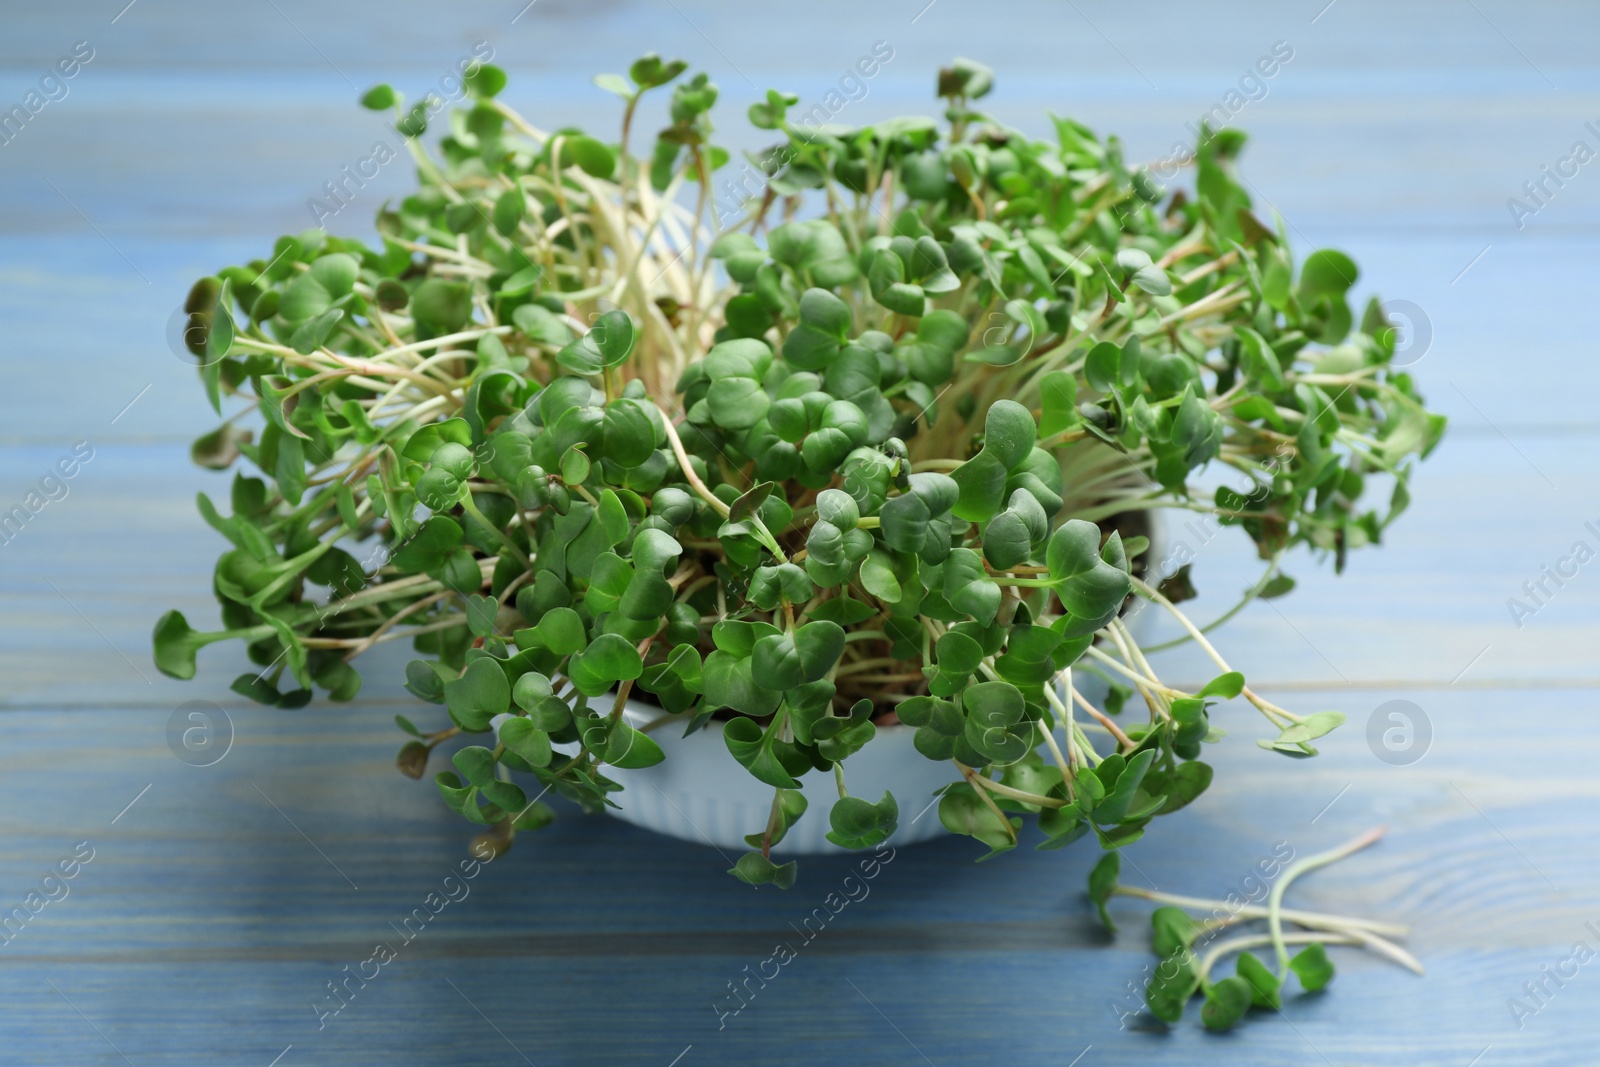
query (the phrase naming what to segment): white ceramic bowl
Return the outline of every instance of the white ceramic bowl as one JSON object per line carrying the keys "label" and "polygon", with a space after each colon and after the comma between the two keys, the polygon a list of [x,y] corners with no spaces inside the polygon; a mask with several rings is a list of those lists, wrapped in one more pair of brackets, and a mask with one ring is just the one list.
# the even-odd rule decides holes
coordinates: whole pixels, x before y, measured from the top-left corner
{"label": "white ceramic bowl", "polygon": [[[735,856],[749,850],[743,836],[762,832],[768,823],[774,788],[755,779],[734,761],[724,742],[722,721],[713,720],[702,730],[683,738],[681,726],[671,725],[651,732],[667,757],[655,766],[639,769],[605,768],[604,773],[625,788],[610,797],[620,808],[607,810],[611,815],[647,829],[722,849]],[[876,803],[887,789],[900,805],[900,826],[889,842],[898,847],[946,833],[930,804],[935,791],[957,778],[949,761],[931,761],[913,748],[914,728],[902,724],[877,728],[877,736],[843,764],[849,793]],[[780,853],[805,854],[845,851],[827,840],[828,813],[837,792],[833,774],[812,770],[799,779],[811,807],[773,850]],[[660,708],[629,701],[623,714],[636,729],[664,714]]]}
{"label": "white ceramic bowl", "polygon": [[[743,837],[765,830],[773,797],[773,788],[755,779],[736,763],[724,742],[722,722],[714,720],[703,729],[685,738],[675,725],[651,732],[667,758],[655,766],[639,769],[606,768],[604,773],[625,788],[610,797],[619,807],[606,809],[610,815],[653,831],[716,847],[736,856],[749,848]],[[886,790],[894,795],[900,810],[900,825],[888,842],[899,848],[947,833],[933,807],[934,791],[960,778],[948,761],[929,760],[913,747],[914,728],[899,724],[878,728],[876,737],[843,764],[849,793],[876,803]],[[833,775],[813,770],[799,780],[811,806],[773,851],[786,854],[810,854],[845,851],[825,838],[830,827],[828,814],[837,793]],[[623,714],[637,729],[665,714],[659,707],[629,700]],[[1098,704],[1107,691],[1104,681],[1086,672],[1074,681],[1089,702]],[[1136,611],[1129,625],[1137,636],[1148,613]]]}

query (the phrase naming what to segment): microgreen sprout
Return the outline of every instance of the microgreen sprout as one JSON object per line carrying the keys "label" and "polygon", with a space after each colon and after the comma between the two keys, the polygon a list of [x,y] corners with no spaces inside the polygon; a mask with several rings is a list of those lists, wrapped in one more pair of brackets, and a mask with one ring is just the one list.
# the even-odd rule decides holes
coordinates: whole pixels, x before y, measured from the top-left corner
{"label": "microgreen sprout", "polygon": [[[204,645],[240,639],[255,665],[233,688],[281,709],[358,693],[357,656],[387,641],[409,641],[408,691],[439,710],[428,730],[401,716],[400,770],[418,778],[446,739],[472,739],[434,779],[444,803],[504,844],[555,817],[548,792],[600,811],[620,787],[607,773],[663,760],[662,730],[691,734],[718,719],[732,771],[772,788],[770,811],[731,873],[749,883],[793,884],[795,864],[773,862],[772,847],[816,803],[836,845],[872,848],[928,798],[852,795],[848,760],[885,729],[911,729],[921,755],[951,764],[937,817],[995,854],[1017,847],[1030,816],[1046,850],[1089,837],[1115,851],[1207,789],[1215,704],[1241,697],[1268,722],[1264,748],[1301,757],[1344,716],[1285,710],[1253,691],[1179,607],[1189,581],[1160,581],[1138,522],[1159,508],[1205,513],[1247,534],[1268,566],[1252,596],[1285,592],[1284,555],[1304,545],[1342,566],[1405,508],[1408,473],[1444,432],[1392,358],[1396,336],[1374,302],[1358,321],[1347,300],[1357,268],[1342,252],[1315,250],[1296,268],[1285,232],[1258,217],[1234,170],[1243,134],[1203,130],[1193,191],[1166,193],[1110,139],[1061,118],[1047,142],[1002,125],[979,109],[994,77],[965,59],[938,75],[948,121],[913,116],[852,128],[792,124],[782,92],[751,108],[751,122],[778,137],[760,193],[717,233],[708,214],[711,186],[730,153],[713,143],[716,85],[681,62],[649,56],[598,83],[624,100],[616,137],[536,126],[501,99],[505,74],[485,65],[431,143],[428,108],[380,86],[363,103],[391,115],[416,164],[417,190],[379,213],[374,243],[308,230],[194,285],[184,334],[222,426],[196,443],[194,459],[217,470],[238,466],[226,511],[202,493],[200,514],[229,543],[213,574],[222,628],[199,633],[176,611],[156,623],[155,659],[165,674],[189,679]],[[1119,614],[1134,596],[1168,611],[1216,665],[1217,677],[1189,692],[1160,679]],[[668,125],[643,139],[637,104],[647,92],[667,95]],[[1199,489],[1206,467],[1225,468],[1243,488]],[[636,699],[666,713],[639,729],[623,712]],[[836,799],[801,789],[811,769],[833,776]],[[1085,698],[1084,674],[1115,682],[1106,701]]]}

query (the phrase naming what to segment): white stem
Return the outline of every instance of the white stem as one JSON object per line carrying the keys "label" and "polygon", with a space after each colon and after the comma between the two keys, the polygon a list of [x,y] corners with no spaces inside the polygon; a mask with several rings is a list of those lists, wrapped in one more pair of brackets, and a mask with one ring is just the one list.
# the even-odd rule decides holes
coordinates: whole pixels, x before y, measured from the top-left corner
{"label": "white stem", "polygon": [[[1268,917],[1268,908],[1256,905],[1235,905],[1226,901],[1200,898],[1119,885],[1113,892],[1117,895],[1129,896],[1196,910],[1222,911],[1244,919],[1258,919]],[[1409,926],[1381,921],[1288,909],[1281,909],[1279,913],[1283,918],[1299,925],[1332,930],[1365,931],[1396,937],[1406,936],[1410,931]]]}
{"label": "white stem", "polygon": [[1274,886],[1269,897],[1267,918],[1280,966],[1280,974],[1287,970],[1289,959],[1283,940],[1281,899],[1288,886],[1301,874],[1332,863],[1374,843],[1381,838],[1386,830],[1381,825],[1334,849],[1295,861],[1288,866]]}

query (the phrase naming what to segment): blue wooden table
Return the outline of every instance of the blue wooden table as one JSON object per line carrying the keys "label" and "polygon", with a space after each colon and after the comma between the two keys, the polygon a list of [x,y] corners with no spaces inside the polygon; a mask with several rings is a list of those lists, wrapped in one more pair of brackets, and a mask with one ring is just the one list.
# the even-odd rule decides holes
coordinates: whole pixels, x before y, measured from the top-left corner
{"label": "blue wooden table", "polygon": [[[0,147],[0,505],[8,511],[77,447],[76,473],[1,551],[0,914],[25,909],[0,946],[0,1061],[9,1064],[817,1064],[1576,1064],[1597,1062],[1600,962],[1566,963],[1579,940],[1599,951],[1600,564],[1588,563],[1517,623],[1506,605],[1600,527],[1593,239],[1600,219],[1600,163],[1546,182],[1579,140],[1599,149],[1598,10],[1575,3],[1434,2],[1002,3],[962,0],[740,5],[684,0],[212,5],[174,0],[100,0],[0,8],[0,112],[22,102],[59,60],[81,57],[72,78]],[[1413,303],[1430,338],[1414,372],[1453,429],[1414,481],[1415,503],[1383,548],[1357,553],[1341,580],[1310,559],[1293,559],[1294,596],[1252,606],[1223,633],[1226,649],[1259,689],[1292,707],[1350,714],[1316,761],[1287,762],[1253,747],[1258,724],[1230,706],[1214,790],[1129,849],[1129,882],[1224,897],[1283,842],[1304,856],[1383,822],[1382,844],[1295,886],[1299,906],[1408,921],[1425,979],[1342,949],[1333,986],[1224,1037],[1204,1034],[1193,1015],[1169,1033],[1132,1015],[1148,953],[1144,906],[1118,900],[1115,940],[1092,924],[1082,889],[1093,851],[1018,852],[979,867],[965,838],[904,849],[736,1015],[729,996],[856,867],[854,858],[811,859],[789,893],[736,885],[721,854],[573,812],[466,878],[467,833],[432,790],[393,771],[402,652],[382,653],[355,704],[276,713],[240,702],[226,684],[244,665],[236,650],[207,649],[195,683],[165,680],[148,661],[150,623],[169,606],[210,623],[209,572],[220,542],[193,511],[193,494],[223,481],[187,464],[187,440],[211,426],[198,383],[164,338],[189,281],[312,224],[307,202],[385,133],[354,97],[380,79],[418,96],[484,40],[513,77],[509,98],[544,123],[612,124],[615,104],[588,81],[649,49],[690,58],[720,82],[729,144],[753,146],[739,114],[770,85],[818,99],[879,40],[894,56],[840,122],[928,108],[935,65],[963,53],[997,67],[996,115],[1043,136],[1048,108],[1124,135],[1132,158],[1159,159],[1279,41],[1294,54],[1233,119],[1254,134],[1243,171],[1301,248],[1344,247],[1365,269],[1358,289]],[[1242,536],[1194,537],[1201,619],[1230,602],[1255,573]],[[1366,740],[1369,717],[1395,699],[1411,701],[1432,726],[1426,755],[1404,766],[1379,760]],[[167,739],[175,708],[209,700],[231,745],[208,767],[181,763]],[[334,232],[368,235],[372,212],[410,180],[393,165],[329,223]],[[1192,652],[1174,651],[1156,666],[1183,682],[1208,676]],[[347,982],[382,941],[400,948],[369,982]]]}

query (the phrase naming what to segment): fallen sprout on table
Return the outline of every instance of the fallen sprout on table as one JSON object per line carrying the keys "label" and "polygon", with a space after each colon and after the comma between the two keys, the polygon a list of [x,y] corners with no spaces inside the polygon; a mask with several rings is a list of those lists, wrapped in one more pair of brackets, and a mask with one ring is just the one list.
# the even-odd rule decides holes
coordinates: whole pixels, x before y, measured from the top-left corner
{"label": "fallen sprout on table", "polygon": [[[1107,906],[1112,895],[1133,897],[1161,903],[1151,914],[1152,948],[1161,961],[1145,985],[1145,1005],[1152,1015],[1168,1025],[1178,1023],[1190,999],[1202,994],[1201,1022],[1210,1030],[1228,1030],[1240,1023],[1251,1008],[1281,1011],[1283,990],[1292,971],[1303,993],[1319,992],[1332,980],[1335,970],[1324,948],[1328,943],[1366,948],[1422,976],[1423,965],[1390,939],[1407,935],[1406,925],[1282,908],[1282,900],[1290,884],[1301,875],[1337,861],[1378,841],[1385,831],[1380,826],[1336,848],[1289,863],[1273,885],[1266,907],[1230,900],[1215,900],[1170,894],[1121,884],[1119,852],[1105,854],[1089,875],[1089,896],[1107,930],[1116,931]],[[1268,930],[1216,941],[1220,932],[1257,920],[1265,920]],[[1268,945],[1274,950],[1277,966],[1276,973],[1250,951]],[[1214,979],[1216,965],[1237,953],[1234,975]],[[1305,929],[1286,933],[1285,921]],[[1291,957],[1289,945],[1304,945]],[[1209,915],[1197,922],[1190,912]]]}

